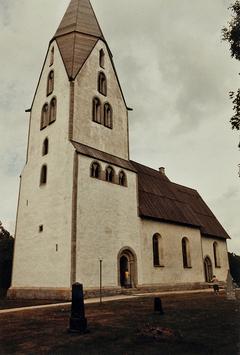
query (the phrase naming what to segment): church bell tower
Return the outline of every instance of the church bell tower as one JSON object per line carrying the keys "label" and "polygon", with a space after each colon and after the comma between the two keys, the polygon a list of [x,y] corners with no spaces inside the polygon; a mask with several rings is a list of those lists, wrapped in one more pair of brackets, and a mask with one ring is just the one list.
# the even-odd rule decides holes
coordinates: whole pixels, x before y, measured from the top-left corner
{"label": "church bell tower", "polygon": [[[12,285],[8,292],[8,298],[59,298],[68,299],[72,283],[77,281],[77,257],[78,236],[82,228],[77,223],[81,210],[79,194],[83,186],[79,175],[86,173],[80,168],[84,165],[78,154],[89,156],[94,154],[112,156],[129,163],[128,118],[128,109],[119,82],[113,62],[112,55],[101,30],[89,0],[71,0],[64,16],[54,36],[51,40],[34,96],[30,111],[30,121],[26,163],[21,176],[17,216]],[[91,174],[93,166],[85,170]]]}

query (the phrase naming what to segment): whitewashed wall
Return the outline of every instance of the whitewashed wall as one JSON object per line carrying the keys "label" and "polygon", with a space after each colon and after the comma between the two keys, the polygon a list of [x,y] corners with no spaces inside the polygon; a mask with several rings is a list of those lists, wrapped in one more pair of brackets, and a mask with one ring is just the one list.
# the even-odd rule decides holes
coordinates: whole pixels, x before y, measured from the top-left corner
{"label": "whitewashed wall", "polygon": [[[139,282],[150,285],[152,284],[183,283],[204,282],[204,275],[202,253],[200,232],[198,229],[155,221],[147,220],[142,219],[142,268],[143,272]],[[163,256],[163,267],[154,267],[153,262],[153,246],[152,239],[154,234],[160,233],[162,238]],[[191,268],[183,268],[182,245],[182,238],[187,237],[189,241],[191,264]]]}
{"label": "whitewashed wall", "polygon": [[[72,173],[73,169],[73,148],[68,139],[69,93],[69,82],[56,42],[53,42],[47,56],[32,107],[28,149],[28,161],[23,170],[17,224],[12,287],[19,287],[70,287],[71,228]],[[57,97],[57,118],[55,122],[40,131],[40,124],[42,107],[46,102],[50,103],[53,96]],[[50,70],[54,70],[54,91],[50,96],[46,97],[47,78]],[[47,164],[47,182],[46,186],[40,186],[40,172],[43,164]],[[42,156],[43,141],[47,136],[49,140],[49,154]],[[54,46],[54,64],[49,67],[51,47]],[[39,225],[43,225],[43,232],[39,232]]]}
{"label": "whitewashed wall", "polygon": [[[127,177],[127,187],[120,186],[116,184],[98,179],[90,177],[90,169],[91,163],[95,160],[85,156],[79,155],[78,185],[78,189],[77,240],[77,281],[82,283],[87,287],[97,287],[99,284],[99,257],[101,256],[103,260],[103,286],[118,286],[118,266],[117,257],[121,248],[125,247],[129,247],[133,249],[139,258],[141,254],[141,248],[139,228],[139,220],[137,213],[136,174],[132,172],[123,169]],[[121,170],[118,166],[110,165],[114,168],[116,175]],[[108,164],[104,162],[100,162],[103,171]],[[141,263],[141,259],[137,262]]]}
{"label": "whitewashed wall", "polygon": [[[122,96],[109,56],[107,48],[103,42],[99,40],[77,77],[75,83],[74,125],[73,140],[127,160],[129,158],[128,133],[128,122],[126,106],[123,100]],[[95,96],[101,100],[102,108],[105,102],[110,104],[113,110],[113,129],[109,129],[104,126],[92,121],[92,101]],[[107,97],[98,92],[98,73],[103,71],[107,79]],[[105,69],[101,68],[99,64],[99,53],[102,48],[105,54]]]}
{"label": "whitewashed wall", "polygon": [[[216,275],[219,281],[223,281],[225,282],[227,278],[227,272],[229,268],[227,245],[226,240],[217,238],[216,239],[212,238],[203,237],[202,239],[203,249],[203,255],[204,259],[207,255],[210,259],[212,264],[213,275]],[[217,241],[219,254],[220,262],[220,267],[215,267],[213,244],[213,243]]]}

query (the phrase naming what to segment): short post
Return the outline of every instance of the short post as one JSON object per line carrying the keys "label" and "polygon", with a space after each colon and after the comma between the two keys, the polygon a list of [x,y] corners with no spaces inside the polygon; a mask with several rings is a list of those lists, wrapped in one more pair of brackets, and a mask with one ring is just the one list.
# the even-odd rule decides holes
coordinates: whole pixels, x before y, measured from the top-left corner
{"label": "short post", "polygon": [[164,312],[163,311],[161,299],[158,297],[157,296],[154,300],[154,310],[156,314],[164,315]]}
{"label": "short post", "polygon": [[99,257],[100,267],[100,303],[102,303],[102,257]]}
{"label": "short post", "polygon": [[70,329],[68,329],[69,332],[73,332],[83,334],[89,333],[90,332],[87,328],[87,319],[85,318],[85,314],[83,296],[83,288],[82,284],[78,283],[76,283],[72,285],[72,301],[71,312],[70,325]]}

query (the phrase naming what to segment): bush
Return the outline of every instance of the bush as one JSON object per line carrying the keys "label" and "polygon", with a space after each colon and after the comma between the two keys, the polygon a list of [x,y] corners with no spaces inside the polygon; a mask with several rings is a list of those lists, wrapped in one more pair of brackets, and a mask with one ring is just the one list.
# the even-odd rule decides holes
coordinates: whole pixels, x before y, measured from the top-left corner
{"label": "bush", "polygon": [[6,231],[2,225],[2,223],[0,220],[0,288],[2,288],[6,289],[10,287],[11,283],[12,265],[13,257],[14,239],[7,230]]}
{"label": "bush", "polygon": [[240,256],[237,255],[233,253],[228,253],[229,260],[229,264],[231,275],[233,279],[237,284],[240,288]]}

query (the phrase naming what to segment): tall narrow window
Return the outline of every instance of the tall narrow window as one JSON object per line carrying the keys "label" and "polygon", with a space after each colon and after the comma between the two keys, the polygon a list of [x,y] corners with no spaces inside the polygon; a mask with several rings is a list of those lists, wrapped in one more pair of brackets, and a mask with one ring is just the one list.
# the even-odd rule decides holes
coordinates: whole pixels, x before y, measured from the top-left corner
{"label": "tall narrow window", "polygon": [[45,103],[42,109],[41,117],[41,121],[40,128],[41,129],[45,128],[47,126],[49,118],[49,112],[48,105],[49,104]]}
{"label": "tall narrow window", "polygon": [[45,185],[47,182],[47,166],[45,165],[43,165],[41,169],[40,184],[41,185]]}
{"label": "tall narrow window", "polygon": [[108,168],[107,166],[106,173],[106,181],[113,182],[114,180],[114,172],[113,168],[109,166]]}
{"label": "tall narrow window", "polygon": [[43,147],[42,154],[43,156],[48,154],[49,147],[49,143],[48,138],[45,138],[44,142],[43,143]]}
{"label": "tall narrow window", "polygon": [[51,100],[50,105],[50,113],[49,124],[50,124],[56,120],[56,116],[57,104],[57,99],[55,97]]}
{"label": "tall narrow window", "polygon": [[119,176],[119,185],[124,186],[126,186],[126,176],[124,172],[122,171],[120,171]]}
{"label": "tall narrow window", "polygon": [[154,266],[159,266],[159,258],[158,243],[158,238],[156,234],[153,237],[153,254]]}
{"label": "tall narrow window", "polygon": [[162,239],[161,235],[157,233],[158,234],[154,234],[153,237],[152,241],[153,243],[153,260],[154,266],[162,266],[164,265],[163,260],[163,254]]}
{"label": "tall narrow window", "polygon": [[91,166],[91,177],[98,178],[100,178],[100,170],[101,172],[100,168],[100,165],[96,162],[94,162]]}
{"label": "tall narrow window", "polygon": [[52,66],[54,62],[54,47],[52,47],[50,55],[50,65],[48,66]]}
{"label": "tall narrow window", "polygon": [[101,104],[99,99],[98,98],[94,98],[93,101],[92,114],[92,118],[94,122],[101,123]]}
{"label": "tall narrow window", "polygon": [[99,73],[98,82],[98,91],[102,94],[106,96],[107,94],[107,86],[105,74],[102,72]]}
{"label": "tall narrow window", "polygon": [[192,267],[191,266],[191,261],[190,257],[189,242],[188,240],[185,236],[182,240],[182,248],[183,264],[184,268]]}
{"label": "tall narrow window", "polygon": [[215,267],[220,267],[220,259],[219,254],[218,243],[216,242],[214,242],[213,245],[214,259],[215,263]]}
{"label": "tall narrow window", "polygon": [[47,87],[47,96],[51,94],[53,92],[54,88],[54,71],[52,71],[54,70],[50,71],[48,78]]}
{"label": "tall narrow window", "polygon": [[105,57],[104,59],[105,55],[103,49],[101,49],[99,53],[99,63],[102,68],[104,68],[105,62]]}
{"label": "tall narrow window", "polygon": [[104,125],[109,128],[112,128],[112,111],[111,107],[107,102],[104,106]]}

